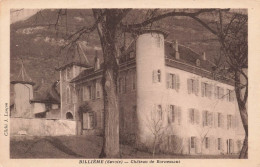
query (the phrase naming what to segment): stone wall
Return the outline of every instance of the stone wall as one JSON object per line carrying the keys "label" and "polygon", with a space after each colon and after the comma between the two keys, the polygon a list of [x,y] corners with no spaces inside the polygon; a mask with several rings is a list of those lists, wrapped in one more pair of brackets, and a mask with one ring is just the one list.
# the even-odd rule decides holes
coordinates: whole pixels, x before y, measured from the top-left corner
{"label": "stone wall", "polygon": [[56,120],[40,119],[16,118],[10,118],[11,120],[10,127],[11,125],[10,131],[11,135],[17,135],[22,134],[26,135],[39,136],[50,136],[69,135],[76,135],[76,123],[75,121],[67,120]]}

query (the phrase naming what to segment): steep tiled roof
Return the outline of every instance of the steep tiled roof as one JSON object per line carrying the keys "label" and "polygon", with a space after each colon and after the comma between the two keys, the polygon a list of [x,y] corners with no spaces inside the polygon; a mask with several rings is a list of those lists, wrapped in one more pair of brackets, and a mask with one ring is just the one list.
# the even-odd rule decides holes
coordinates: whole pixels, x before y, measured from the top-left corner
{"label": "steep tiled roof", "polygon": [[31,102],[46,103],[52,103],[59,104],[60,102],[60,97],[59,97],[53,93],[51,88],[47,85],[43,83],[37,91],[34,91],[34,97],[31,101]]}
{"label": "steep tiled roof", "polygon": [[[211,62],[207,60],[203,60],[203,55],[197,53],[190,48],[180,44],[178,44],[179,59],[176,59],[176,48],[175,42],[173,42],[165,41],[165,64],[168,66],[174,67],[183,70],[199,75],[213,79],[214,79],[213,72],[214,72],[213,68],[214,66]],[[125,51],[122,55],[120,59],[120,63],[121,65],[133,60],[135,60],[135,52],[136,46],[135,48],[136,41],[133,41]],[[90,78],[94,76],[101,75],[102,70],[97,71],[94,71],[94,68],[89,68],[80,73],[77,77],[72,80],[71,82],[75,82],[86,78]],[[228,78],[226,78],[221,80],[221,81],[225,83],[232,84]],[[104,66],[101,66],[101,70],[103,67]],[[199,65],[198,63],[199,60]]]}
{"label": "steep tiled roof", "polygon": [[[200,68],[210,71],[212,71],[212,67],[211,63],[207,60],[203,60],[201,55],[197,53],[190,48],[183,45],[178,44],[178,49],[180,57],[179,59],[176,59],[176,53],[175,42],[173,42],[165,41],[165,57],[170,59],[174,59],[174,60],[189,64],[189,65],[196,66]],[[201,65],[197,66],[196,61],[199,60]]]}

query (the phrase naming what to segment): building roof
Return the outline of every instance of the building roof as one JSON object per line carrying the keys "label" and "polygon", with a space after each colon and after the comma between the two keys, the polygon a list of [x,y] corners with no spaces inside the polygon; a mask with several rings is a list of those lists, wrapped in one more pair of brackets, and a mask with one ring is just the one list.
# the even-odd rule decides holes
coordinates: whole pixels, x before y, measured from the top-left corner
{"label": "building roof", "polygon": [[[198,53],[194,51],[190,48],[186,46],[179,44],[178,45],[178,50],[180,57],[178,60],[176,57],[176,47],[175,42],[165,41],[165,64],[168,66],[174,67],[179,69],[199,75],[205,77],[212,79],[217,79],[221,82],[227,83],[228,84],[233,85],[233,81],[231,79],[223,77],[219,77],[213,76],[214,74],[214,64],[208,60],[203,60],[203,55]],[[133,41],[129,46],[122,54],[121,58],[120,59],[120,63],[121,65],[126,63],[127,62],[134,60],[134,64],[135,62],[135,49],[136,49],[135,45],[136,41]],[[76,77],[70,82],[76,82],[80,80],[93,77],[102,74],[101,72],[103,68],[103,66],[101,66],[101,70],[97,71],[94,71],[94,68],[90,68],[83,71]]]}
{"label": "building roof", "polygon": [[35,85],[35,83],[30,81],[20,81],[16,80],[18,81],[11,81],[11,84],[18,84],[16,83],[26,84]]}
{"label": "building roof", "polygon": [[33,103],[49,103],[58,104],[60,103],[60,99],[59,94],[58,96],[56,92],[54,92],[53,87],[54,86],[50,87],[49,86],[49,85],[42,83],[39,88],[38,90],[34,91],[34,98],[30,101]]}
{"label": "building roof", "polygon": [[55,69],[57,70],[61,70],[65,69],[65,68],[70,66],[75,65],[88,68],[89,67],[91,66],[89,61],[86,55],[85,51],[82,47],[80,43],[81,42],[77,43],[71,47],[63,50],[61,54],[63,54],[65,58],[64,58],[62,63]]}

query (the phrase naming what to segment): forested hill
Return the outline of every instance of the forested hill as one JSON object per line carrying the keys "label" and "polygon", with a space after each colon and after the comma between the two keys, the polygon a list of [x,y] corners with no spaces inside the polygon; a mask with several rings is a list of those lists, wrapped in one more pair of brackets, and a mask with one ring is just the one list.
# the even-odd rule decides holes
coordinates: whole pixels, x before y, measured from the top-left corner
{"label": "forested hill", "polygon": [[[62,11],[60,21],[56,22],[59,10],[43,10],[25,20],[14,23],[11,26],[11,72],[10,79],[15,80],[21,67],[21,59],[23,60],[26,71],[33,81],[39,86],[43,83],[46,85],[50,85],[54,82],[59,79],[59,73],[54,69],[59,66],[71,56],[74,52],[61,52],[60,48],[66,44],[65,37],[84,26],[89,26],[94,22],[91,10],[72,10]],[[220,53],[219,52],[219,48],[214,36],[204,28],[202,27],[192,19],[183,17],[176,18],[172,18],[164,19],[157,23],[156,24],[169,32],[168,41],[178,40],[179,43],[188,46],[196,52],[201,54],[205,51],[209,59]],[[100,42],[96,31],[89,35],[85,35],[80,41],[81,48],[88,58],[90,64],[93,62],[95,51],[95,49],[99,50],[99,54],[101,54]],[[66,23],[65,26],[59,26],[60,22]]]}

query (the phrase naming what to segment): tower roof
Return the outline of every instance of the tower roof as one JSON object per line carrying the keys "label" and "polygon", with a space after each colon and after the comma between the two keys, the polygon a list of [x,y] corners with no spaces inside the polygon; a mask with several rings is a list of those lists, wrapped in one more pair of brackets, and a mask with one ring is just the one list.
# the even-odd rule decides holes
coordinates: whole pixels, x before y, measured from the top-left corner
{"label": "tower roof", "polygon": [[23,63],[23,61],[21,58],[21,68],[17,77],[14,81],[11,81],[11,84],[21,83],[22,84],[28,84],[33,85],[36,83],[32,82],[31,76],[30,78],[26,71]]}
{"label": "tower roof", "polygon": [[85,50],[86,50],[83,45],[82,42],[76,42],[72,47],[65,49],[61,52],[62,56],[64,56],[63,61],[61,64],[56,70],[62,70],[66,68],[67,67],[74,65],[85,67],[87,68],[90,67],[90,62],[86,54]]}
{"label": "tower roof", "polygon": [[168,35],[170,33],[162,29],[158,29],[154,28],[156,29],[144,28],[136,31],[138,35],[140,35],[146,33],[159,33],[164,35],[164,37],[165,39]]}

